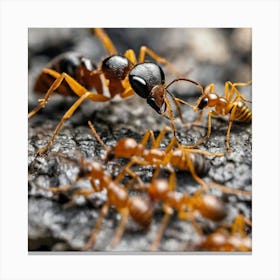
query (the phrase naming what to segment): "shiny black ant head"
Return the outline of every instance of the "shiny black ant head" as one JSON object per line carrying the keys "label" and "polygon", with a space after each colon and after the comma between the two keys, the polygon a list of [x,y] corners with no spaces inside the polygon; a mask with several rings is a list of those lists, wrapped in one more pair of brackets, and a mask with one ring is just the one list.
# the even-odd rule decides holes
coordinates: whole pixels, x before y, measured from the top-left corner
{"label": "shiny black ant head", "polygon": [[203,97],[200,101],[197,107],[198,107],[198,109],[202,110],[203,109],[208,105],[209,99],[208,97]]}
{"label": "shiny black ant head", "polygon": [[112,79],[123,80],[127,75],[132,66],[132,64],[126,57],[118,55],[112,55],[103,60],[101,69],[104,74],[106,79]]}
{"label": "shiny black ant head", "polygon": [[159,88],[162,92],[164,90],[165,76],[163,71],[160,66],[154,63],[149,62],[146,62],[135,65],[129,74],[129,81],[132,88],[135,92],[137,94],[141,97],[147,99],[147,103],[154,109],[159,113],[161,113],[161,108],[163,104],[162,94],[158,96]]}

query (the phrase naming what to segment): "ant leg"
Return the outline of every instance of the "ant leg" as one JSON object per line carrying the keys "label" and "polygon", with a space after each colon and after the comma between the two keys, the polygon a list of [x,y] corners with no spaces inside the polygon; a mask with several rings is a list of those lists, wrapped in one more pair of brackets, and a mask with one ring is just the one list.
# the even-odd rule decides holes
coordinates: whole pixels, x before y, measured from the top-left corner
{"label": "ant leg", "polygon": [[[126,77],[122,83],[125,90],[123,90],[125,91],[120,93],[120,97],[123,99],[130,97],[134,95],[134,92],[130,85],[128,77]],[[134,65],[138,62],[137,61],[134,51],[131,49],[130,49],[125,52],[124,56]]]}
{"label": "ant leg", "polygon": [[130,85],[125,83],[124,88],[125,86],[126,90],[124,92],[120,93],[120,97],[123,99],[129,98],[130,97],[134,95],[134,92],[130,86]]}
{"label": "ant leg", "polygon": [[152,148],[153,148],[157,149],[159,146],[167,130],[171,130],[172,129],[168,126],[164,126],[161,130],[159,134],[155,140],[154,132],[152,130],[148,130],[144,135],[140,143],[141,145],[146,146],[148,140],[150,136],[152,144]]}
{"label": "ant leg", "polygon": [[191,153],[195,153],[202,154],[208,156],[224,156],[224,153],[213,153],[202,150],[196,149],[189,149],[188,146],[185,146],[180,144],[180,148],[181,148],[185,150],[187,150],[187,152]]}
{"label": "ant leg", "polygon": [[174,191],[176,187],[176,174],[174,169],[171,169],[169,170],[171,174],[170,173],[169,180],[169,187],[171,191]]}
{"label": "ant leg", "polygon": [[210,182],[209,185],[210,188],[214,188],[219,190],[224,193],[227,193],[231,194],[251,196],[253,194],[249,191],[246,191],[235,189],[222,185],[219,184],[214,182]]}
{"label": "ant leg", "polygon": [[209,93],[213,93],[215,91],[215,87],[214,83],[212,83],[208,85],[204,88],[204,93],[205,95]]}
{"label": "ant leg", "polygon": [[[69,75],[65,73],[61,73],[61,74],[51,69],[45,68],[42,72],[46,74],[48,74],[52,76],[55,80],[51,86],[48,90],[44,98],[43,99],[39,99],[40,103],[37,107],[32,110],[28,115],[28,119],[29,118],[36,114],[41,108],[45,107],[46,104],[52,93],[60,86],[63,81],[64,80],[65,80],[74,93],[80,97],[89,91],[81,85],[74,79]],[[88,97],[93,101],[100,102],[104,102],[109,100],[111,99],[101,94],[95,93],[94,95],[92,92],[92,96]]]}
{"label": "ant leg", "polygon": [[194,228],[198,234],[200,236],[204,236],[203,232],[201,228],[197,223],[196,221],[195,223],[195,219],[196,217],[194,213],[184,212],[186,211],[182,211],[178,212],[178,215],[179,219],[189,221],[191,222]]}
{"label": "ant leg", "polygon": [[189,170],[189,171],[191,174],[193,178],[197,183],[201,185],[203,189],[207,189],[209,188],[207,184],[197,175],[192,161],[188,155],[186,156],[186,160]]}
{"label": "ant leg", "polygon": [[231,231],[232,235],[236,234],[237,233],[244,237],[246,236],[245,225],[246,224],[250,226],[252,226],[252,224],[250,220],[243,216],[239,214],[236,217],[232,226],[232,230]]}
{"label": "ant leg", "polygon": [[166,131],[170,131],[172,129],[168,126],[164,126],[161,130],[154,143],[153,148],[157,149],[159,146],[166,132]]}
{"label": "ant leg", "polygon": [[174,136],[168,145],[164,150],[167,155],[175,145],[179,146],[178,142],[176,137]]}
{"label": "ant leg", "polygon": [[125,53],[124,56],[133,64],[137,64],[137,61],[135,53],[132,49],[128,49]]}
{"label": "ant leg", "polygon": [[117,53],[117,51],[114,45],[111,40],[107,34],[104,30],[105,29],[99,28],[93,28],[93,34],[97,36],[110,55],[118,54]]}
{"label": "ant leg", "polygon": [[174,136],[176,136],[176,128],[174,119],[173,114],[171,107],[171,105],[167,97],[164,98],[164,99],[169,115],[169,119],[171,126],[171,128],[173,132]]}
{"label": "ant leg", "polygon": [[129,182],[126,187],[127,190],[129,190],[133,184],[136,179],[141,189],[144,185],[144,184],[140,177],[133,171],[128,167],[125,167],[119,175],[114,179],[114,183],[119,184],[123,177],[127,174],[133,178],[129,181]]}
{"label": "ant leg", "polygon": [[173,212],[172,208],[171,208],[165,204],[164,206],[163,204],[163,209],[165,213],[163,218],[162,219],[160,224],[159,229],[153,242],[150,247],[150,251],[157,251],[159,245],[161,241],[161,239],[171,216],[173,213]]}
{"label": "ant leg", "polygon": [[203,116],[203,112],[205,111],[201,110],[200,109],[198,117],[192,121],[185,124],[190,128],[192,128],[194,126],[201,126],[200,124],[202,120]]}
{"label": "ant leg", "polygon": [[90,237],[85,245],[84,244],[83,250],[87,250],[91,248],[94,244],[97,236],[100,230],[104,216],[106,216],[107,213],[109,208],[110,204],[108,201],[106,204],[104,204],[102,208],[99,216],[94,227],[94,228],[91,233]]}
{"label": "ant leg", "polygon": [[115,235],[112,241],[111,246],[113,248],[115,248],[118,244],[123,234],[127,221],[129,214],[128,209],[126,208],[124,209],[122,209],[120,213],[121,215],[121,220],[119,225],[117,229],[116,230]]}
{"label": "ant leg", "polygon": [[154,148],[155,142],[155,138],[154,134],[152,130],[148,130],[148,132],[147,130],[141,140],[140,145],[143,145],[145,148],[149,139],[150,137],[151,139],[152,145]]}
{"label": "ant leg", "polygon": [[172,72],[178,77],[182,76],[182,74],[176,70],[176,68],[169,62],[164,58],[160,56],[153,51],[149,48],[145,46],[141,46],[139,54],[139,57],[138,62],[141,63],[145,61],[145,56],[148,55],[152,58],[159,63],[160,63],[167,66],[171,72]]}
{"label": "ant leg", "polygon": [[134,90],[132,89],[130,84],[129,81],[128,77],[126,77],[122,83],[122,85],[124,89],[124,91],[119,94],[122,99],[124,99],[128,98],[132,96],[134,96]]}
{"label": "ant leg", "polygon": [[134,164],[138,164],[144,166],[150,165],[151,164],[137,157],[132,157],[132,158],[126,165],[115,179],[115,180],[113,181],[118,182],[121,180]]}
{"label": "ant leg", "polygon": [[231,149],[229,143],[229,141],[230,133],[232,125],[237,107],[238,106],[233,106],[232,110],[231,111],[229,121],[226,137],[225,141],[226,145],[226,149],[229,156],[231,153]]}
{"label": "ant leg", "polygon": [[66,120],[69,119],[76,110],[84,100],[94,96],[96,95],[90,92],[87,92],[79,98],[68,110],[64,115],[57,126],[52,136],[48,142],[47,145],[40,149],[39,150],[38,152],[40,155],[47,151],[47,150],[52,144],[56,136]]}
{"label": "ant leg", "polygon": [[[233,83],[229,81],[225,82],[225,97],[227,100],[231,100],[235,92],[238,98],[239,96],[243,101],[250,102],[252,101],[250,100],[245,98],[236,88],[236,87],[241,86],[246,86],[252,83],[252,81],[249,81],[245,83]],[[229,92],[229,86],[231,86],[231,90]]]}
{"label": "ant leg", "polygon": [[91,121],[88,121],[88,124],[92,133],[95,138],[100,144],[102,146],[103,146],[106,151],[108,150],[108,146],[104,143],[96,131]]}
{"label": "ant leg", "polygon": [[43,69],[42,73],[46,73],[47,70],[50,70],[54,72],[52,76],[57,79],[52,83],[52,84],[45,95],[46,96],[42,99],[39,99],[40,104],[36,107],[28,114],[28,118],[29,118],[36,114],[41,108],[45,107],[46,104],[51,94],[60,86],[64,79],[65,78],[64,75],[57,72],[53,70],[49,69]]}
{"label": "ant leg", "polygon": [[194,148],[200,145],[201,144],[210,137],[211,131],[211,119],[212,115],[215,115],[215,112],[214,111],[210,111],[208,114],[208,127],[207,134],[199,140],[194,144],[193,145],[185,146],[188,148]]}

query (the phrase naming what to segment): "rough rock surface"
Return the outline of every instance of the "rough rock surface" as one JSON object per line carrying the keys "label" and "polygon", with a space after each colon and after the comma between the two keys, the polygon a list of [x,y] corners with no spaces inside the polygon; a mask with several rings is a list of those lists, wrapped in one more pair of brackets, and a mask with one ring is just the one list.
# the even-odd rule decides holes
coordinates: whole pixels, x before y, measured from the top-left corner
{"label": "rough rock surface", "polygon": [[[52,187],[71,185],[78,187],[90,188],[87,180],[75,181],[79,170],[79,158],[103,162],[105,151],[92,135],[87,125],[88,120],[92,121],[102,140],[110,147],[121,137],[132,137],[140,141],[147,129],[152,129],[157,136],[162,127],[169,124],[167,120],[156,113],[144,100],[137,96],[124,100],[115,100],[105,103],[85,102],[65,124],[47,153],[41,156],[36,155],[37,150],[46,144],[63,114],[76,99],[70,97],[64,98],[57,95],[51,98],[46,107],[29,120],[29,142],[28,149],[29,179],[28,186],[29,208],[29,251],[66,251],[81,250],[88,238],[103,205],[106,201],[106,192],[95,193],[88,199],[77,197],[75,206],[67,205],[67,194],[63,195],[52,194],[47,188]],[[218,92],[223,93],[223,85],[225,81],[246,81],[251,79],[251,34],[249,29],[107,29],[120,54],[129,48],[135,49],[137,55],[141,45],[146,45],[171,62],[182,74],[191,70],[188,77],[206,84],[215,83]],[[29,29],[29,111],[36,106],[38,97],[33,91],[32,87],[36,76],[45,65],[55,56],[65,51],[77,51],[97,62],[106,57],[106,53],[99,41],[86,29]],[[230,142],[233,154],[223,157],[210,158],[210,171],[202,178],[206,182],[213,181],[237,189],[251,191],[252,175],[252,131],[251,124],[236,123],[232,127]],[[155,236],[164,213],[159,202],[156,206],[151,226],[147,229],[142,229],[130,219],[122,239],[115,249],[110,248],[110,244],[121,216],[112,207],[104,220],[93,251],[140,252],[147,252]],[[174,214],[164,234],[158,251],[179,252],[196,251],[199,237],[190,222],[180,220]],[[236,214],[240,213],[251,219],[251,197],[223,193],[214,189],[210,191],[222,199],[227,205],[228,214],[223,223],[231,224]],[[213,118],[211,137],[199,148],[212,152],[224,152],[228,118]],[[182,144],[192,144],[207,132],[205,113],[201,126],[185,127],[176,118],[177,134]],[[191,194],[200,187],[187,172],[177,171],[177,190]],[[189,85],[178,83],[169,89],[179,97],[191,102],[195,101],[199,93]],[[105,167],[112,176],[116,176],[127,160],[116,160],[107,163]],[[150,182],[153,169],[149,167],[138,167],[134,169],[144,182]],[[218,228],[216,224],[201,218],[198,223],[206,234]],[[188,121],[194,120],[196,115],[189,107],[183,106],[184,118]],[[251,98],[251,87],[245,87],[240,90],[246,97]],[[165,147],[173,135],[169,132],[160,146]],[[165,69],[167,83],[174,79],[174,75]],[[162,176],[168,177],[168,172],[163,172]]]}

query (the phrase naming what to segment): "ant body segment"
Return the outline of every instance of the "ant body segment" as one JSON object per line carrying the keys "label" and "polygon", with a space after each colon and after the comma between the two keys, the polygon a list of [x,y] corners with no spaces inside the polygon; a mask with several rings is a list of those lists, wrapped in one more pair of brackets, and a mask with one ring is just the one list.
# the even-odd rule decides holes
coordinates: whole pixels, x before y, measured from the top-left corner
{"label": "ant body segment", "polygon": [[196,85],[201,91],[201,95],[197,101],[195,105],[191,105],[194,111],[200,111],[199,117],[194,123],[201,121],[204,109],[209,108],[213,108],[208,114],[208,130],[206,135],[199,140],[193,145],[188,146],[192,148],[198,146],[210,137],[211,131],[211,120],[212,116],[224,116],[229,115],[229,122],[225,141],[227,153],[230,154],[231,152],[229,141],[230,133],[233,121],[246,122],[252,122],[252,113],[249,107],[244,102],[252,102],[246,99],[237,89],[236,87],[241,86],[246,86],[251,84],[251,80],[245,83],[232,83],[229,81],[225,82],[224,91],[224,96],[220,96],[215,93],[215,86],[213,83],[208,85],[204,88],[200,83],[188,79],[186,80]]}
{"label": "ant body segment", "polygon": [[[168,99],[167,94],[172,98],[179,113],[179,116],[183,122],[180,105],[181,100],[167,90],[170,85],[181,79],[177,79],[166,85],[164,72],[158,64],[144,61],[147,54],[157,62],[165,65],[178,76],[179,74],[167,60],[159,56],[150,49],[145,46],[141,46],[138,61],[132,49],[127,50],[123,56],[118,54],[115,47],[105,32],[101,28],[97,28],[93,31],[103,44],[109,54],[101,63],[99,68],[89,60],[75,53],[69,53],[63,54],[54,59],[40,74],[35,84],[35,91],[46,92],[44,99],[39,99],[40,104],[29,113],[28,117],[35,115],[39,110],[45,106],[52,93],[56,91],[61,94],[66,95],[75,95],[79,97],[72,106],[66,112],[58,124],[53,134],[45,147],[42,148],[37,152],[42,155],[52,144],[56,136],[67,119],[68,120],[86,98],[96,102],[105,102],[111,100],[117,95],[124,99],[134,95],[134,92],[141,97],[146,99],[148,104],[158,113],[169,119],[175,135],[175,126],[170,102]],[[104,87],[108,87],[109,96],[105,96]],[[94,88],[97,92],[89,92],[90,88]],[[169,114],[169,118],[166,114],[166,108]],[[105,84],[102,80],[105,79]]]}

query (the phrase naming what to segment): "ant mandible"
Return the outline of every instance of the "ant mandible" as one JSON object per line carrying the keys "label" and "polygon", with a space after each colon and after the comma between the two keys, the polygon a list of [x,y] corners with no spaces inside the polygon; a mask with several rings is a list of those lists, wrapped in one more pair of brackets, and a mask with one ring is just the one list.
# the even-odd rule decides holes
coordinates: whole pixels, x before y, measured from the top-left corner
{"label": "ant mandible", "polygon": [[[146,99],[148,104],[158,113],[166,117],[170,120],[172,128],[175,135],[175,124],[170,102],[168,99],[167,94],[171,97],[175,104],[182,122],[183,120],[180,106],[181,100],[167,90],[170,85],[182,79],[177,79],[166,85],[165,82],[165,75],[161,67],[155,63],[144,61],[147,54],[157,62],[167,66],[173,72],[178,76],[179,74],[168,61],[145,46],[141,46],[138,61],[132,49],[127,50],[123,56],[118,54],[114,45],[103,29],[95,28],[94,33],[100,40],[110,55],[103,60],[100,67],[96,67],[91,61],[75,53],[69,53],[63,54],[51,61],[47,68],[43,69],[35,84],[35,90],[43,92],[47,91],[43,99],[39,99],[40,104],[29,113],[28,117],[35,115],[39,110],[45,106],[52,93],[56,91],[61,94],[66,95],[76,95],[79,97],[63,116],[46,146],[38,150],[38,154],[43,154],[52,144],[56,136],[66,120],[70,118],[84,100],[89,99],[96,102],[105,102],[111,100],[117,95],[124,99],[129,97],[136,93],[141,97]],[[108,88],[110,96],[106,96],[103,91],[102,76],[106,81],[105,86]],[[97,92],[89,92],[89,88],[95,88]],[[167,109],[169,116],[165,115]]]}
{"label": "ant mandible", "polygon": [[[233,121],[246,122],[252,122],[252,113],[249,107],[244,102],[252,102],[247,99],[238,91],[236,87],[246,86],[252,83],[252,80],[244,83],[233,83],[229,81],[225,82],[224,89],[224,96],[220,96],[214,92],[215,90],[215,85],[212,83],[208,85],[204,88],[200,83],[193,81],[189,79],[185,79],[188,81],[196,85],[201,91],[201,95],[197,101],[195,105],[190,105],[195,112],[199,110],[200,112],[198,119],[194,123],[200,122],[203,114],[203,110],[207,108],[213,108],[208,114],[208,127],[207,134],[199,140],[193,145],[188,146],[191,148],[197,147],[210,137],[211,131],[211,120],[212,116],[225,116],[229,114],[229,122],[225,141],[227,153],[230,154],[231,152],[229,141],[230,133]],[[184,103],[188,105],[190,104]]]}

